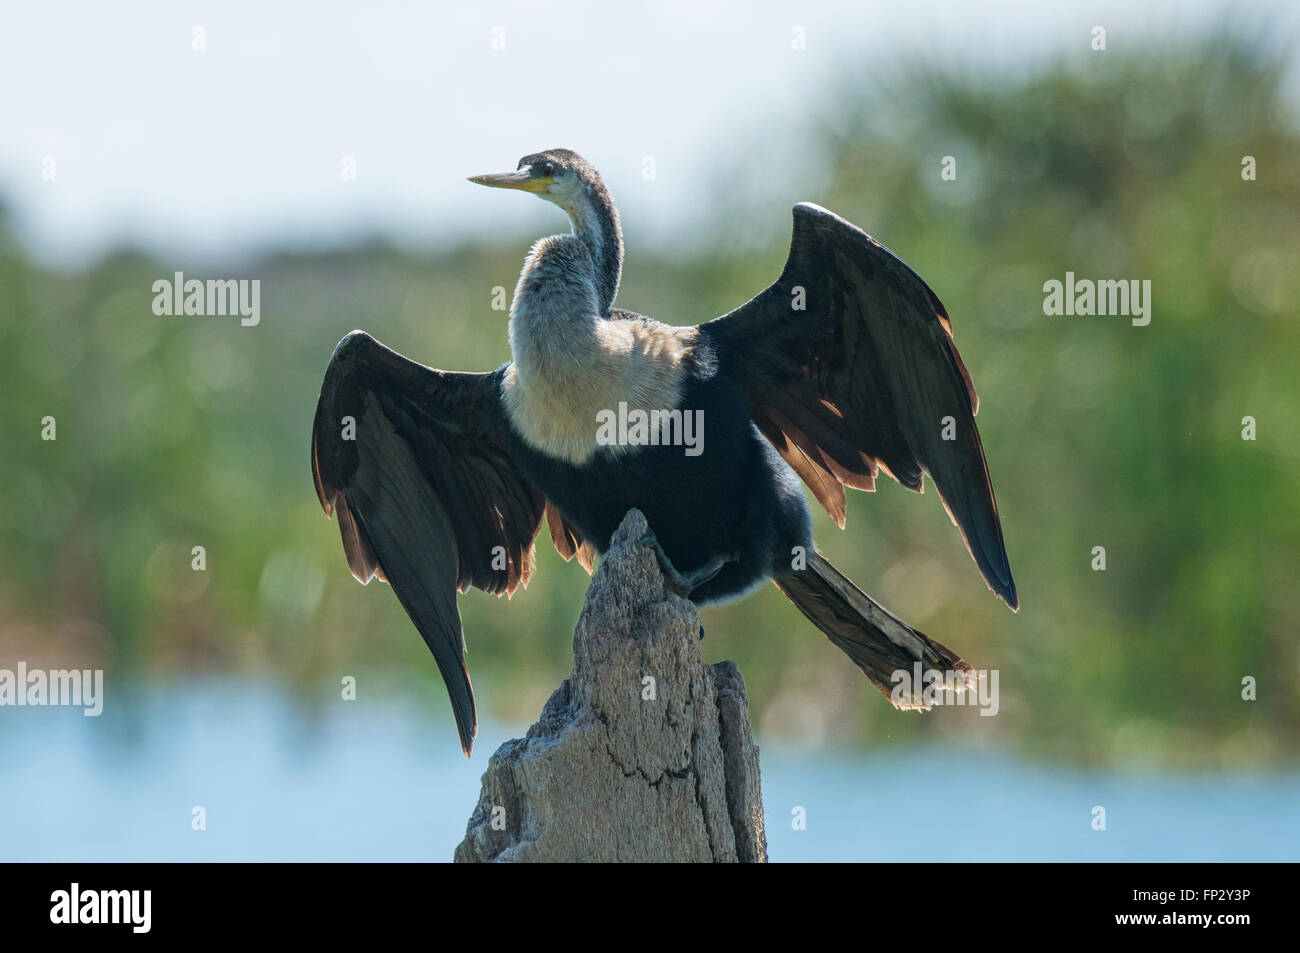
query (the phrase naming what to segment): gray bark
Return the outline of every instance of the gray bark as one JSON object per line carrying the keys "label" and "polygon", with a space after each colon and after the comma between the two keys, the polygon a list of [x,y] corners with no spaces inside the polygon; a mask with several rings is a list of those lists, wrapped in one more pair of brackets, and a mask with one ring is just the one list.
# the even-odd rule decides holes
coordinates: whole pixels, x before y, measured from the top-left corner
{"label": "gray bark", "polygon": [[764,862],[766,853],[757,746],[753,742],[743,679],[733,662],[705,665],[699,651],[700,621],[693,604],[666,591],[652,550],[638,542],[647,528],[641,512],[629,510],[593,578],[574,635],[573,672],[552,696],[524,738],[507,741],[491,756],[465,838],[455,851],[456,862],[519,861]]}

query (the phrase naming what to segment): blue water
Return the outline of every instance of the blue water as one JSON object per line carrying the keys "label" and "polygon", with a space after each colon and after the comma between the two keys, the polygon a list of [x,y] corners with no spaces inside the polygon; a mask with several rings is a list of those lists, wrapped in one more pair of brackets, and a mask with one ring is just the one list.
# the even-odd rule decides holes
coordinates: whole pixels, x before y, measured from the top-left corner
{"label": "blue water", "polygon": [[[0,709],[0,860],[447,860],[462,837],[489,753],[525,726],[483,725],[472,762],[460,757],[451,727],[422,708],[361,700],[306,710],[272,688],[190,682],[142,693],[131,706],[108,707],[99,719],[66,709]],[[1247,776],[1085,772],[1038,765],[991,751],[928,749],[862,755],[797,753],[768,746],[763,751],[762,772],[770,854],[777,861],[818,860],[1300,860],[1300,771]],[[1106,807],[1107,831],[1091,830],[1092,806]],[[190,827],[195,804],[206,808],[206,831]],[[792,829],[792,808],[803,807],[807,829]]]}

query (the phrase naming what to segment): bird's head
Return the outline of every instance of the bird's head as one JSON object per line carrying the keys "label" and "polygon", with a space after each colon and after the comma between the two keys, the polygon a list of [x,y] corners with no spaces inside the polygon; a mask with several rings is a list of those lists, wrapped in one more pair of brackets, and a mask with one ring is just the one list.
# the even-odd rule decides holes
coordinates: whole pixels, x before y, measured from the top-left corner
{"label": "bird's head", "polygon": [[507,188],[531,192],[563,209],[569,217],[575,237],[588,247],[595,268],[599,307],[602,313],[607,313],[616,295],[623,259],[623,242],[618,213],[611,196],[594,167],[580,156],[570,150],[557,148],[522,157],[515,172],[470,176],[470,182],[497,188]]}
{"label": "bird's head", "polygon": [[595,168],[580,156],[568,149],[556,148],[522,157],[515,172],[470,176],[469,181],[490,187],[514,189],[531,192],[565,210],[577,226],[587,219],[590,212],[597,208],[612,205],[608,192]]}

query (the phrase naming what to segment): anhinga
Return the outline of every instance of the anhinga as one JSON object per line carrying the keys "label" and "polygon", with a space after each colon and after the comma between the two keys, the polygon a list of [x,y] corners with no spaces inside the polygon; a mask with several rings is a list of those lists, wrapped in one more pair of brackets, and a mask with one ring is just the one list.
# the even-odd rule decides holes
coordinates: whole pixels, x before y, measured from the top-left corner
{"label": "anhinga", "polygon": [[[789,260],[777,281],[742,307],[700,326],[674,327],[613,306],[624,254],[615,203],[594,168],[571,150],[557,149],[524,157],[515,172],[473,177],[477,184],[533,192],[567,212],[573,232],[537,240],[525,260],[509,313],[511,362],[489,373],[448,372],[413,363],[359,330],[340,341],[326,370],[314,424],[312,460],[316,490],[326,514],[337,514],[350,571],[364,584],[374,575],[388,582],[432,651],[447,686],[466,755],[478,728],[455,593],[472,587],[500,595],[528,582],[534,567],[534,539],[544,518],[558,552],[589,570],[630,507],[642,510],[668,587],[700,606],[742,596],[769,578],[889,696],[893,671],[925,668],[969,672],[957,656],[877,605],[816,551],[800,477],[838,525],[844,526],[847,487],[871,491],[880,469],[913,491],[930,475],[988,585],[1014,610],[1018,603],[992,487],[974,417],[979,402],[940,300],[906,264],[856,226],[813,204],[796,204]],[[693,454],[671,441],[601,440],[600,421],[616,410],[653,414],[670,438],[672,410],[703,420],[705,438]]]}

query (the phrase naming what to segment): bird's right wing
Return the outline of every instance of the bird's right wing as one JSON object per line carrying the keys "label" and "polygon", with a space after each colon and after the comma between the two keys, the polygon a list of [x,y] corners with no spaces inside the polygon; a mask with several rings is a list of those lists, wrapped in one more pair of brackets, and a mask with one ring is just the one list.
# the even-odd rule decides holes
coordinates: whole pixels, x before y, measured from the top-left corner
{"label": "bird's right wing", "polygon": [[507,596],[529,581],[534,568],[534,542],[547,501],[513,466],[503,441],[504,423],[499,397],[500,373],[456,373],[427,368],[396,353],[363,332],[353,331],[339,343],[326,370],[313,426],[312,467],[317,494],[327,515],[337,515],[348,564],[354,576],[364,584],[374,576],[388,581],[434,656],[448,689],[463,749],[468,756],[477,727],[473,694],[463,657],[464,641],[455,593],[472,587]]}
{"label": "bird's right wing", "polygon": [[778,281],[745,305],[700,327],[701,340],[714,348],[720,366],[744,384],[756,424],[842,528],[846,516],[845,486],[871,491],[881,467],[910,490],[920,491],[928,473],[988,585],[1013,609],[1019,606],[989,472],[974,417],[978,403],[973,384],[952,339],[951,324],[942,304],[921,278],[888,249],[849,222],[815,205],[802,203],[794,207],[794,230],[788,260]]}

